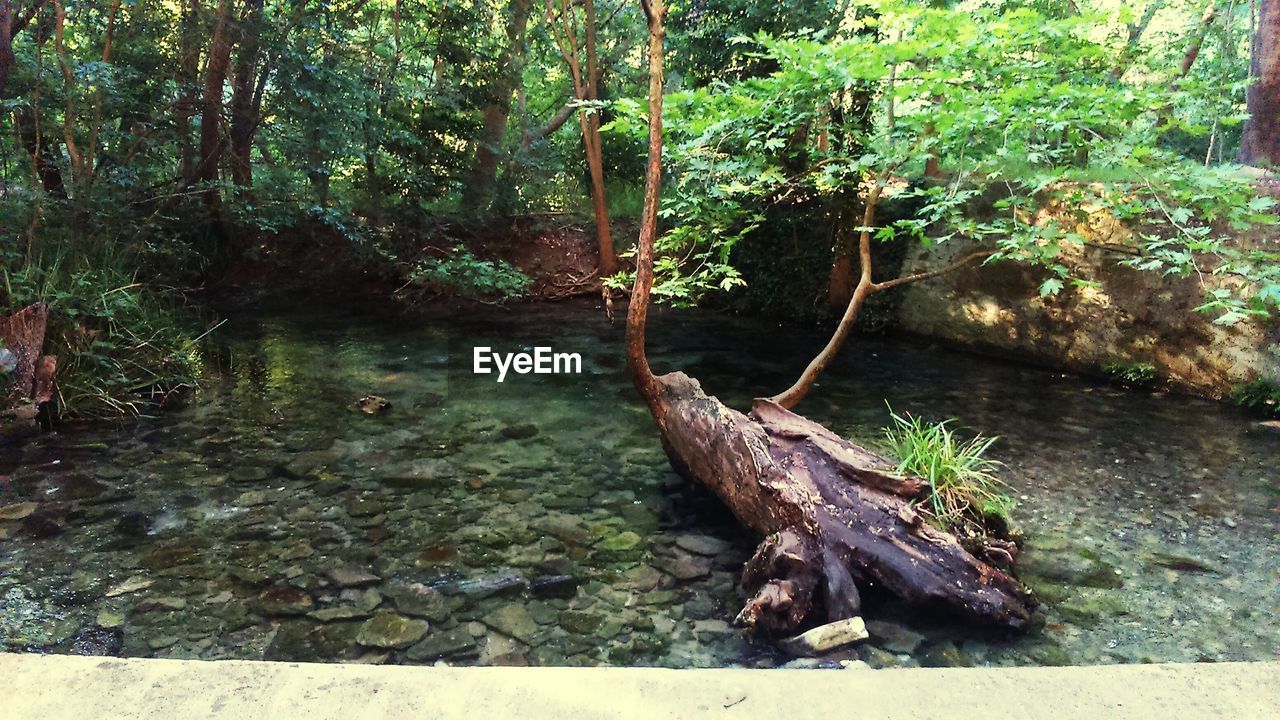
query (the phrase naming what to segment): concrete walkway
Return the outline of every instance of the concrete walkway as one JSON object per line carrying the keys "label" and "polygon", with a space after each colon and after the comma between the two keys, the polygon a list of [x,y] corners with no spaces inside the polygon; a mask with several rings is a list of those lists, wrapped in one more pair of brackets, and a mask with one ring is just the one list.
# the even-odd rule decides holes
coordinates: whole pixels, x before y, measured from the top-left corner
{"label": "concrete walkway", "polygon": [[306,720],[376,718],[489,720],[493,718],[584,720],[595,718],[739,718],[755,720],[897,719],[901,718],[1094,720],[1120,718],[1263,720],[1280,717],[1280,663],[1098,666],[1069,668],[854,670],[712,670],[387,667],[230,661],[216,662],[0,654],[0,720],[192,719],[209,718]]}

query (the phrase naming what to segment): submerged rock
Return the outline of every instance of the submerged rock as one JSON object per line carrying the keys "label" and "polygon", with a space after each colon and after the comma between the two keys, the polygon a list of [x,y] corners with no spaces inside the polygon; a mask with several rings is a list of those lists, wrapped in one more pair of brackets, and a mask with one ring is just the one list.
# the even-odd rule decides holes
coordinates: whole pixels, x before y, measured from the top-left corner
{"label": "submerged rock", "polygon": [[403,614],[428,618],[437,622],[442,621],[449,615],[448,606],[443,594],[434,588],[421,583],[394,583],[383,588],[383,592],[391,601],[399,612]]}
{"label": "submerged rock", "polygon": [[154,583],[151,579],[144,576],[133,576],[113,587],[106,592],[106,597],[110,598],[124,595],[139,591],[149,587]]}
{"label": "submerged rock", "polygon": [[569,610],[560,614],[560,626],[568,632],[579,635],[589,635],[598,629],[604,621],[604,617],[598,614],[580,611]]}
{"label": "submerged rock", "polygon": [[568,599],[576,596],[578,582],[572,575],[553,575],[535,579],[530,588],[535,597]]}
{"label": "submerged rock", "polygon": [[1222,574],[1221,570],[1209,562],[1187,556],[1177,555],[1154,551],[1151,555],[1151,564],[1161,567],[1176,570],[1182,572],[1214,574]]}
{"label": "submerged rock", "polygon": [[38,539],[47,539],[61,534],[67,528],[66,517],[60,512],[51,508],[38,508],[23,519],[23,530],[28,534]]}
{"label": "submerged rock", "polygon": [[500,431],[500,435],[505,439],[519,440],[528,439],[537,436],[539,432],[538,426],[531,424],[520,424],[505,427]]}
{"label": "submerged rock", "polygon": [[339,606],[337,607],[325,608],[308,613],[307,616],[313,619],[323,623],[345,620],[362,620],[368,618],[372,615],[371,611],[355,607],[345,606]]}
{"label": "submerged rock", "polygon": [[923,635],[896,623],[881,621],[867,621],[865,626],[871,638],[877,646],[894,653],[910,654],[916,651],[925,640]]}
{"label": "submerged rock", "polygon": [[484,616],[483,622],[495,630],[518,640],[526,644],[534,644],[534,638],[538,631],[539,626],[522,603],[510,603]]}
{"label": "submerged rock", "polygon": [[340,658],[356,645],[356,638],[360,631],[360,624],[349,622],[318,625],[304,621],[288,621],[281,626],[264,652],[264,659],[279,661],[314,661]]}
{"label": "submerged rock", "polygon": [[473,656],[478,654],[478,646],[473,636],[464,627],[456,627],[448,630],[432,633],[422,640],[405,651],[405,657],[409,660],[415,662],[424,662],[444,658],[463,656]]}
{"label": "submerged rock", "polygon": [[382,579],[378,576],[361,568],[350,566],[344,566],[331,569],[325,573],[335,585],[342,588],[351,587],[359,587],[374,584]]}
{"label": "submerged rock", "polygon": [[1089,587],[1115,588],[1123,586],[1123,580],[1118,570],[1091,551],[1085,550],[1054,552],[1042,550],[1030,545],[1020,557],[1018,565],[1021,574],[1034,578],[1041,578],[1070,585]]}
{"label": "submerged rock", "polygon": [[923,667],[974,667],[974,662],[951,641],[943,641],[930,647],[919,660]]}
{"label": "submerged rock", "polygon": [[22,503],[12,504],[4,507],[0,507],[0,521],[12,521],[23,520],[35,512],[38,508],[38,504],[33,502],[24,502]]}
{"label": "submerged rock", "polygon": [[387,649],[401,649],[406,648],[422,639],[428,632],[429,626],[426,621],[414,619],[388,612],[382,612],[375,615],[360,626],[356,642],[365,646]]}
{"label": "submerged rock", "polygon": [[369,415],[379,414],[391,408],[391,403],[385,398],[374,395],[367,395],[357,400],[353,403],[356,408],[362,412]]}
{"label": "submerged rock", "polygon": [[314,603],[310,595],[301,589],[289,586],[274,586],[266,589],[259,594],[255,600],[255,606],[258,611],[266,615],[300,615],[305,614],[313,609]]}
{"label": "submerged rock", "polygon": [[475,599],[481,599],[494,596],[519,594],[526,588],[527,582],[524,577],[516,573],[506,573],[504,574],[462,581],[452,586],[453,590],[459,594]]}
{"label": "submerged rock", "polygon": [[680,581],[691,581],[706,577],[711,574],[712,562],[710,558],[685,554],[677,554],[676,556],[659,563],[660,568]]}
{"label": "submerged rock", "polygon": [[715,556],[730,548],[730,544],[725,541],[705,535],[686,534],[679,536],[676,540],[676,545],[682,549],[694,554],[704,556]]}

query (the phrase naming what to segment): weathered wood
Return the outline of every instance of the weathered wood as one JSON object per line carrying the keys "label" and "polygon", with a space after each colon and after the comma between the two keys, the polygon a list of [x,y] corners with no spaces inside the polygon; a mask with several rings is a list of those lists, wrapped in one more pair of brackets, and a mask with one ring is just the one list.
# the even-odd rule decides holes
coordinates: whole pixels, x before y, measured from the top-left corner
{"label": "weathered wood", "polygon": [[912,604],[946,608],[962,616],[1015,630],[1025,626],[1035,605],[1032,595],[1012,577],[973,556],[951,535],[920,521],[909,505],[924,490],[923,480],[897,477],[885,460],[768,400],[758,401],[750,417],[731,409],[703,392],[697,381],[679,372],[660,377],[660,428],[668,455],[679,472],[711,489],[745,525],[768,538],[744,573],[744,589],[755,594],[739,616],[740,622],[778,632],[793,630],[809,617],[820,592],[827,622],[849,617],[848,595],[856,595],[855,582],[867,587],[882,587]]}
{"label": "weathered wood", "polygon": [[12,374],[12,384],[7,395],[0,404],[0,408],[14,407],[20,404],[46,402],[51,391],[52,374],[55,366],[52,358],[42,356],[49,310],[46,304],[40,303],[29,306],[6,317],[0,317],[0,341],[14,355],[17,364]]}

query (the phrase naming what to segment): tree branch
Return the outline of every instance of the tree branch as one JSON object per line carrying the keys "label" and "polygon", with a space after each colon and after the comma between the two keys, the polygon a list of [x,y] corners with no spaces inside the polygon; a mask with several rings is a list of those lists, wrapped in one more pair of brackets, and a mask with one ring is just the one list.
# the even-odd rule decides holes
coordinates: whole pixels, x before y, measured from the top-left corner
{"label": "tree branch", "polygon": [[935,270],[917,273],[873,284],[871,288],[871,292],[879,292],[903,285],[930,279],[952,272],[968,265],[977,260],[991,256],[994,251],[990,250],[976,251],[949,265]]}

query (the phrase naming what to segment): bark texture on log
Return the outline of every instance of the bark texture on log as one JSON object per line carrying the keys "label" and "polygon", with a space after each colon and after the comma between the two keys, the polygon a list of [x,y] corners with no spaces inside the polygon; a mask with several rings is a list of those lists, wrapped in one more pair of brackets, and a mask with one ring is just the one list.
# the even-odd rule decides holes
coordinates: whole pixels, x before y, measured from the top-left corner
{"label": "bark texture on log", "polygon": [[758,400],[750,416],[734,411],[703,392],[697,381],[679,372],[659,377],[662,409],[661,433],[669,456],[679,472],[711,489],[745,525],[767,538],[744,573],[744,589],[756,593],[739,616],[740,622],[778,632],[796,630],[821,598],[829,622],[857,612],[855,582],[867,587],[880,586],[913,605],[946,608],[963,617],[1014,629],[1024,628],[1036,604],[1030,592],[1008,574],[974,557],[951,535],[926,524],[911,508],[911,502],[928,488],[922,479],[898,477],[883,459],[768,400]]}
{"label": "bark texture on log", "polygon": [[12,376],[12,384],[5,398],[0,398],[0,411],[15,409],[15,415],[21,419],[35,418],[35,409],[52,398],[52,381],[57,361],[51,356],[42,356],[49,310],[46,304],[41,303],[27,307],[7,317],[0,317],[0,339],[17,360]]}

